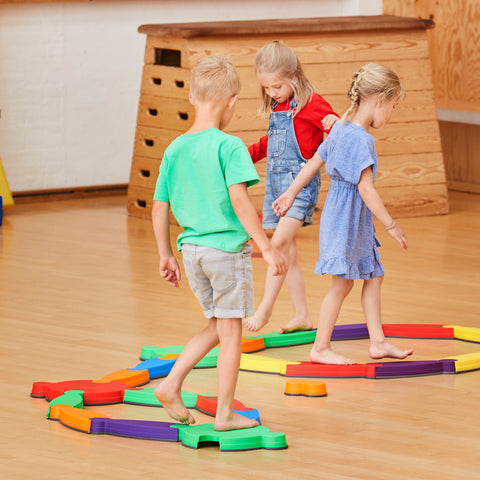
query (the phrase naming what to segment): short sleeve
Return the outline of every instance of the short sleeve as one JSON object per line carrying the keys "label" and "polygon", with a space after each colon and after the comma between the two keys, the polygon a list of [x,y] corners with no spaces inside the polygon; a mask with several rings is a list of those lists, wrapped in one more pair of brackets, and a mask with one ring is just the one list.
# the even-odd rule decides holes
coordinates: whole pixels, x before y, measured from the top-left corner
{"label": "short sleeve", "polygon": [[322,159],[326,162],[327,161],[328,151],[329,141],[327,140],[331,137],[327,137],[327,139],[321,143],[317,151],[317,152]]}
{"label": "short sleeve", "polygon": [[228,140],[222,144],[221,158],[223,163],[225,180],[227,187],[240,183],[246,183],[248,188],[249,187],[259,182],[259,177],[253,164],[248,150],[244,143],[238,138],[231,135]]}
{"label": "short sleeve", "polygon": [[329,160],[330,154],[334,151],[334,147],[336,143],[336,139],[339,134],[340,127],[340,123],[341,122],[337,121],[332,128],[329,134],[325,140],[318,146],[317,152],[322,159],[326,162]]}
{"label": "short sleeve", "polygon": [[166,175],[168,161],[166,154],[165,154],[160,165],[159,174],[157,180],[153,199],[158,201],[169,202],[169,197],[167,181],[167,173]]}
{"label": "short sleeve", "polygon": [[319,147],[318,152],[320,156],[326,163],[327,174],[332,178],[346,181],[356,185],[358,184],[362,171],[369,166],[373,166],[373,172],[375,177],[377,160],[375,149],[374,138],[362,128],[348,122],[342,126],[337,122],[327,140]]}
{"label": "short sleeve", "polygon": [[372,155],[372,151],[369,147],[369,139],[364,136],[356,136],[356,138],[349,136],[342,145],[343,154],[346,158],[350,158],[350,161],[343,162],[341,172],[344,179],[354,184],[358,184],[362,171],[366,168],[375,164],[375,159]]}

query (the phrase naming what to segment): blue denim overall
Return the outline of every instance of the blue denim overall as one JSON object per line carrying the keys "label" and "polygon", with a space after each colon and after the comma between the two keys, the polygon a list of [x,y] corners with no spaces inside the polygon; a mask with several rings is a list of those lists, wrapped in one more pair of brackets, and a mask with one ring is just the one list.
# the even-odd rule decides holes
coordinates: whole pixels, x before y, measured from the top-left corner
{"label": "blue denim overall", "polygon": [[[263,209],[263,221],[262,225],[264,229],[275,229],[280,219],[275,214],[272,208],[272,204],[280,195],[286,191],[307,161],[302,155],[297,141],[294,129],[293,118],[296,101],[292,99],[289,111],[271,112],[269,119],[267,154],[267,171],[265,181],[266,185]],[[312,224],[312,218],[319,194],[320,186],[320,172],[318,171],[297,196],[286,216],[303,221],[303,226]],[[273,103],[272,108],[276,107],[277,103]]]}

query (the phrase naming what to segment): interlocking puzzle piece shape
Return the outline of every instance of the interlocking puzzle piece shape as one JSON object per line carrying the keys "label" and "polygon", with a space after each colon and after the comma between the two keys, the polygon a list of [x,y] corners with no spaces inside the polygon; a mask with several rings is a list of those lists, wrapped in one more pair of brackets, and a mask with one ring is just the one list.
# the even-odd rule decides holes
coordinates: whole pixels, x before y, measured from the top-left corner
{"label": "interlocking puzzle piece shape", "polygon": [[[123,402],[125,403],[138,405],[162,407],[162,405],[154,395],[154,388],[144,387],[144,388],[133,390],[126,390],[125,393]],[[181,396],[184,403],[187,408],[195,408],[197,401],[198,394],[194,393],[186,392],[181,392]]]}
{"label": "interlocking puzzle piece shape", "polygon": [[375,378],[387,378],[402,377],[421,376],[448,373],[455,373],[455,361],[451,360],[435,360],[433,361],[410,361],[388,362],[384,362],[380,364],[376,364],[375,373]]}
{"label": "interlocking puzzle piece shape", "polygon": [[55,420],[59,420],[64,425],[76,430],[94,434],[108,434],[112,435],[143,439],[170,441],[178,441],[178,431],[169,427],[174,424],[170,422],[142,421],[119,419],[113,419],[98,412],[83,409],[83,391],[68,391],[50,402],[48,418]]}
{"label": "interlocking puzzle piece shape", "polygon": [[364,364],[342,365],[332,365],[320,364],[309,362],[303,362],[299,365],[287,365],[286,376],[319,377],[369,378],[388,378],[418,376],[446,373],[455,373],[455,362],[451,360],[445,359],[444,360],[422,361],[410,361],[384,362]]}
{"label": "interlocking puzzle piece shape", "polygon": [[384,324],[383,329],[385,336],[392,337],[418,338],[433,339],[438,339],[442,338],[449,339],[454,339],[454,332],[453,328],[447,328],[443,325],[433,324]]}
{"label": "interlocking puzzle piece shape", "polygon": [[[176,355],[181,353],[184,347],[185,346],[159,347],[152,346],[142,347],[140,358],[142,360],[146,360],[154,358],[160,358],[164,357],[168,355]],[[207,368],[216,367],[218,358],[219,347],[214,347],[211,351],[206,354],[194,368]]]}
{"label": "interlocking puzzle piece shape", "polygon": [[277,332],[273,332],[255,336],[248,336],[244,338],[251,339],[263,339],[266,348],[272,348],[290,346],[301,345],[311,343],[315,340],[316,330],[308,330],[306,331],[300,331],[282,334]]}
{"label": "interlocking puzzle piece shape", "polygon": [[35,382],[32,388],[31,397],[45,398],[50,401],[70,390],[80,390],[84,392],[84,405],[97,405],[117,403],[123,402],[125,390],[131,389],[127,385],[118,382],[100,383],[96,383],[91,380],[72,380],[74,381],[52,382]]}
{"label": "interlocking puzzle piece shape", "polygon": [[452,328],[454,332],[454,337],[455,339],[467,341],[476,343],[480,343],[480,328],[468,327],[464,327],[452,325],[445,325],[444,328]]}
{"label": "interlocking puzzle piece shape", "polygon": [[56,405],[69,405],[75,408],[80,409],[84,409],[84,400],[83,391],[76,390],[68,391],[52,400],[49,402],[49,406],[47,414],[47,418],[50,418],[50,412],[52,407]]}
{"label": "interlocking puzzle piece shape", "polygon": [[324,382],[314,381],[305,381],[291,380],[286,382],[285,391],[285,395],[294,396],[318,397],[322,397],[327,396],[326,386]]}
{"label": "interlocking puzzle piece shape", "polygon": [[285,434],[278,432],[272,432],[266,427],[262,426],[258,426],[251,428],[228,431],[215,431],[213,423],[195,426],[175,425],[171,427],[178,429],[180,440],[183,445],[192,448],[198,448],[203,443],[217,443],[221,451],[243,451],[263,448],[275,450],[280,449],[287,449],[287,444]]}
{"label": "interlocking puzzle piece shape", "polygon": [[[198,410],[209,415],[214,416],[216,415],[218,396],[206,396],[198,395],[197,400],[195,407]],[[261,423],[259,413],[257,409],[250,409],[246,407],[240,402],[234,398],[233,405],[233,409],[235,412],[247,417],[255,420],[259,423]]]}
{"label": "interlocking puzzle piece shape", "polygon": [[265,343],[263,338],[250,338],[242,337],[241,346],[241,352],[244,353],[252,353],[260,351],[265,350]]}
{"label": "interlocking puzzle piece shape", "polygon": [[151,379],[162,377],[168,375],[176,361],[176,358],[170,359],[152,358],[142,362],[135,367],[130,370],[148,370],[148,374]]}
{"label": "interlocking puzzle piece shape", "polygon": [[140,439],[177,442],[179,441],[179,433],[177,429],[170,427],[177,424],[167,422],[136,420],[101,418],[91,418],[90,434],[105,434]]}
{"label": "interlocking puzzle piece shape", "polygon": [[331,340],[353,340],[364,339],[369,338],[369,334],[367,326],[363,323],[364,324],[353,324],[339,325],[335,325],[331,336]]}
{"label": "interlocking puzzle piece shape", "polygon": [[155,358],[164,357],[167,355],[176,354],[180,354],[184,347],[183,344],[179,346],[170,346],[166,347],[150,346],[146,346],[142,348],[140,356],[140,360],[147,360]]}
{"label": "interlocking puzzle piece shape", "polygon": [[[215,416],[217,405],[217,396],[204,396],[189,392],[181,392],[182,400],[187,408],[194,408],[211,416]],[[125,391],[124,403],[140,405],[162,407],[162,405],[154,395],[154,388],[143,388],[134,391],[130,390]],[[248,418],[252,418],[261,424],[259,413],[257,409],[248,408],[238,400],[234,399],[233,406],[234,411]]]}
{"label": "interlocking puzzle piece shape", "polygon": [[375,378],[375,367],[380,364],[364,364],[342,365],[332,365],[309,362],[299,362],[296,364],[289,364],[286,368],[286,376],[309,377],[333,377],[356,378],[366,377],[367,378]]}
{"label": "interlocking puzzle piece shape", "polygon": [[455,372],[459,373],[460,372],[465,372],[480,369],[480,352],[473,353],[465,354],[453,356],[447,358],[455,361]]}
{"label": "interlocking puzzle piece shape", "polygon": [[108,374],[100,379],[93,382],[96,383],[102,383],[119,382],[124,384],[130,387],[135,387],[147,384],[150,380],[149,371],[147,370],[143,370],[123,369],[118,371]]}
{"label": "interlocking puzzle piece shape", "polygon": [[91,423],[91,418],[107,418],[109,417],[99,412],[72,407],[71,405],[53,405],[50,411],[49,418],[52,420],[59,420],[62,424],[75,430],[81,431],[86,433],[90,433]]}
{"label": "interlocking puzzle piece shape", "polygon": [[291,362],[269,357],[262,356],[249,354],[242,354],[241,356],[240,369],[246,371],[268,373],[284,375],[286,374],[287,366],[293,364],[301,362]]}

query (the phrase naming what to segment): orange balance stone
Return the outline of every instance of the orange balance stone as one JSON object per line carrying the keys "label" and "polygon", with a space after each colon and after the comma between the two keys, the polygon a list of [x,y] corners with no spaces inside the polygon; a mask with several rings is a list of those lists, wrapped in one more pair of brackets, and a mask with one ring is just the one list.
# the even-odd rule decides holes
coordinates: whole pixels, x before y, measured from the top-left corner
{"label": "orange balance stone", "polygon": [[286,382],[285,395],[296,396],[318,397],[322,397],[327,395],[326,386],[324,382],[316,381],[304,381],[292,380]]}

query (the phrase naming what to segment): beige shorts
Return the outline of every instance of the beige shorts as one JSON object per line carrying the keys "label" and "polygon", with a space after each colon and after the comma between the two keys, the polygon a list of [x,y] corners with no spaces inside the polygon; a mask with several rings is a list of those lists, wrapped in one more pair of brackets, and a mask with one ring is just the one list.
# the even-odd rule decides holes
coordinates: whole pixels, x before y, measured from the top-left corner
{"label": "beige shorts", "polygon": [[253,271],[251,261],[252,246],[246,242],[239,253],[233,253],[209,247],[190,244],[182,244],[183,261],[190,288],[198,300],[206,318],[244,318],[254,314],[253,284]]}

